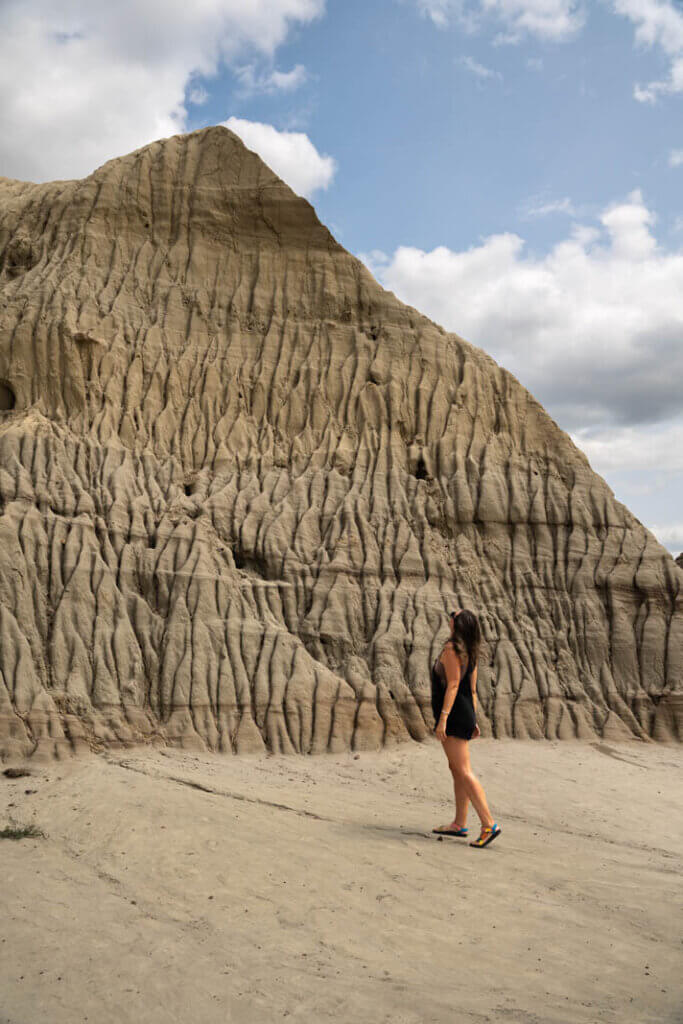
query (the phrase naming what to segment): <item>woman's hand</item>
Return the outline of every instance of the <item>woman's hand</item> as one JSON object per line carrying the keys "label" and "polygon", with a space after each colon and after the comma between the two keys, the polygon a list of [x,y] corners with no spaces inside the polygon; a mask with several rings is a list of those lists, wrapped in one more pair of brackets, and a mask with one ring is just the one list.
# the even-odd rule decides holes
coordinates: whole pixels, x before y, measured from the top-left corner
{"label": "woman's hand", "polygon": [[471,739],[475,739],[481,735],[479,726],[475,724],[475,727],[471,737]]}
{"label": "woman's hand", "polygon": [[436,726],[435,733],[438,740],[443,743],[446,738],[446,716],[440,716]]}

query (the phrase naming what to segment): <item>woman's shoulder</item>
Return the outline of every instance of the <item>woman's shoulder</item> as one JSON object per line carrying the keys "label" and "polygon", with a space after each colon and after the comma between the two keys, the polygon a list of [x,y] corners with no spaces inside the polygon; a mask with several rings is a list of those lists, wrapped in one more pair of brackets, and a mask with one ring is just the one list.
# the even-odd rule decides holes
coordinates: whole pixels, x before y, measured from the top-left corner
{"label": "woman's shoulder", "polygon": [[455,656],[460,663],[467,663],[467,656],[463,656],[462,652],[454,642],[449,638],[443,645],[439,658],[442,660],[445,654],[448,658]]}
{"label": "woman's shoulder", "polygon": [[443,646],[440,656],[440,660],[445,656],[450,659],[451,657],[455,656],[461,667],[464,667],[466,671],[470,668],[469,659],[467,652],[458,647],[454,641],[449,638]]}

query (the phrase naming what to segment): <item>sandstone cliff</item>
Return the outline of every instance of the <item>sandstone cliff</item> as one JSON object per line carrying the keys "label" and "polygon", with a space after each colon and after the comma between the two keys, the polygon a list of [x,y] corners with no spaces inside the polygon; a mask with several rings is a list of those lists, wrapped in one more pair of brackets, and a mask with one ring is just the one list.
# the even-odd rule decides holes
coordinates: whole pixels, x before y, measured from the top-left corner
{"label": "sandstone cliff", "polygon": [[367,748],[426,735],[432,727],[427,674],[454,605],[479,611],[485,639],[479,682],[482,732],[521,737],[624,736],[680,738],[683,676],[682,570],[591,470],[586,459],[518,381],[477,348],[443,330],[381,288],[361,264],[338,245],[313,212],[229,131],[215,128],[159,142],[107,164],[85,180],[35,185],[0,178],[0,756],[53,755],[77,747],[150,741],[231,750],[318,751]]}

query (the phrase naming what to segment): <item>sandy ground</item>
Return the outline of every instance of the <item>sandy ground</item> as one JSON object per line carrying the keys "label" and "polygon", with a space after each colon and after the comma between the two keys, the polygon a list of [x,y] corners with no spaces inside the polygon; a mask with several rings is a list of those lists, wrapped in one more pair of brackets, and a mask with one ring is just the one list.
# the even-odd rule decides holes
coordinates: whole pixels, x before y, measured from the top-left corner
{"label": "sandy ground", "polygon": [[31,767],[31,777],[13,781],[0,776],[0,828],[11,818],[44,828],[46,839],[0,840],[0,1023],[5,1024],[143,1024],[296,1021],[413,1024],[439,1022],[659,1022],[683,1022],[683,948],[681,943],[682,747],[632,744],[481,741],[472,745],[473,760],[504,833],[487,851],[472,850],[463,841],[431,837],[431,826],[449,820],[450,782],[438,744],[408,745],[384,753],[312,758],[233,758],[144,750]]}

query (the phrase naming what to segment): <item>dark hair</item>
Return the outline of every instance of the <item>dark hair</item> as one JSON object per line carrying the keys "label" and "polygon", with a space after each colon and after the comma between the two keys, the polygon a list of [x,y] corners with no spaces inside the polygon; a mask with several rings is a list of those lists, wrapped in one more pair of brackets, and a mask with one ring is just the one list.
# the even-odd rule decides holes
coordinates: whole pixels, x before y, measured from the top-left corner
{"label": "dark hair", "polygon": [[457,652],[461,657],[466,653],[468,660],[468,664],[473,668],[477,665],[481,642],[481,632],[477,616],[471,611],[464,609],[457,614],[451,612],[452,622],[452,640]]}

